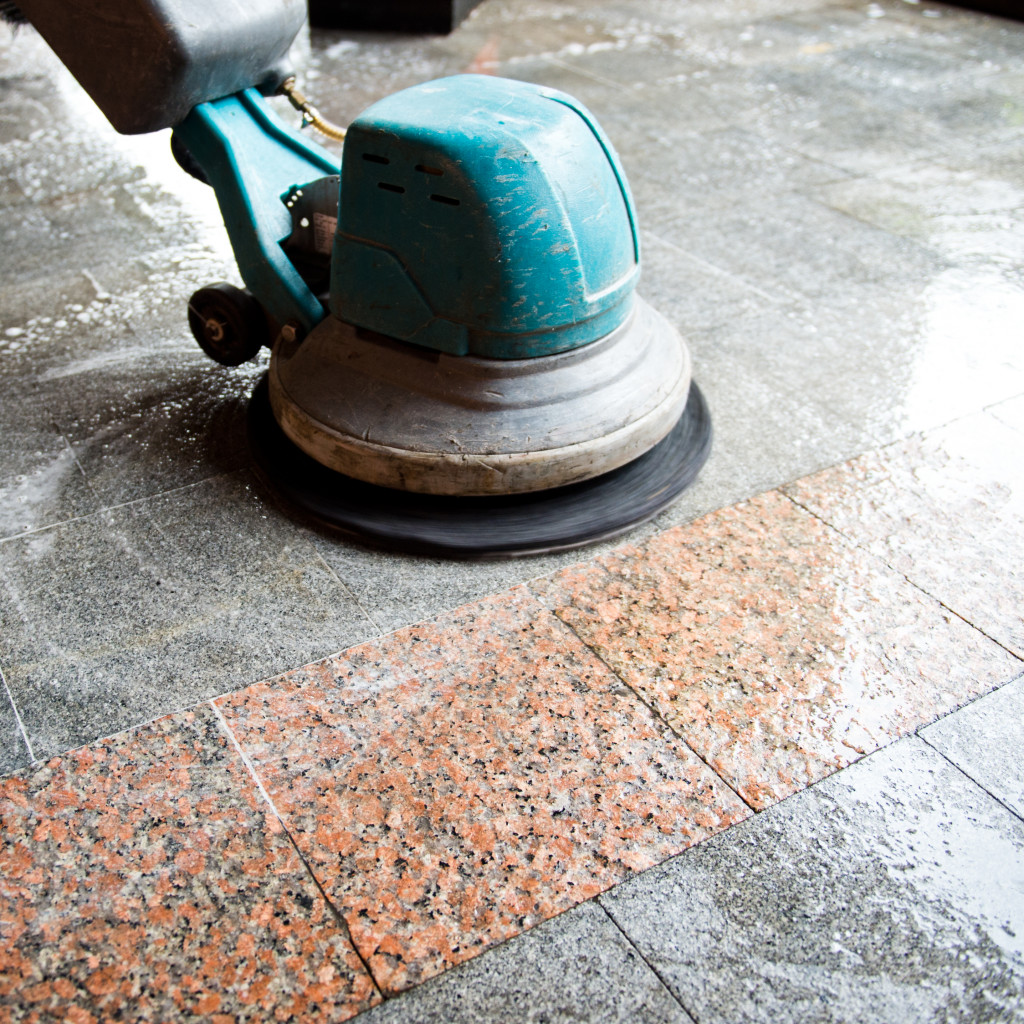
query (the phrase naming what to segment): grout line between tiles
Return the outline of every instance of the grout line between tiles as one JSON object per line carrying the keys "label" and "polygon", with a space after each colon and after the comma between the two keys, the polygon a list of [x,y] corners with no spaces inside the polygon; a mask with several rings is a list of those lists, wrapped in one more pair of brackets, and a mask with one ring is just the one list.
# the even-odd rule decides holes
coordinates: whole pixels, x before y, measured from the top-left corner
{"label": "grout line between tiles", "polygon": [[365,607],[353,590],[330,564],[326,560],[316,545],[307,536],[307,542],[314,553],[317,559],[350,597],[357,607],[378,632],[378,638],[386,632],[381,626],[379,622]]}
{"label": "grout line between tiles", "polygon": [[663,724],[694,757],[707,767],[709,771],[753,813],[759,813],[728,780],[723,777],[700,753],[695,750],[650,701],[626,680],[592,647],[580,636],[572,626],[559,616],[557,612],[547,607],[536,595],[532,595],[535,601],[552,615],[555,620],[588,651],[616,678],[633,693],[636,698],[657,720]]}
{"label": "grout line between tiles", "polygon": [[917,738],[926,744],[961,774],[990,797],[1018,820],[1024,822],[1024,815],[1011,807],[984,785],[972,776],[969,772],[954,761],[940,749],[931,743],[920,731],[914,734]]}
{"label": "grout line between tiles", "polygon": [[1001,425],[1017,433],[1024,433],[1024,429],[1008,422],[999,415],[1001,408],[1012,402],[1020,401],[1024,396],[1024,391],[1022,393],[1002,399],[999,401],[983,407],[982,411],[994,419]]}
{"label": "grout line between tiles", "polygon": [[793,305],[792,300],[785,300],[764,291],[748,281],[729,272],[701,258],[650,230],[644,230],[643,234],[668,248],[701,267],[717,275],[728,279],[749,290],[775,305],[784,307]]}
{"label": "grout line between tiles", "polygon": [[[200,485],[217,478],[235,475],[243,470],[230,470],[226,472],[218,472],[186,484],[111,505],[103,505],[92,512],[49,523],[0,538],[0,545],[48,531],[94,518],[104,513],[124,509],[148,501],[169,496]],[[92,493],[97,494],[86,479]],[[98,500],[102,500],[97,493]]]}
{"label": "grout line between tiles", "polygon": [[238,740],[217,705],[212,700],[207,702],[216,716],[220,725],[249,774],[261,795],[280,825],[304,867],[371,981],[377,994],[383,999],[388,998],[381,989],[371,969],[370,965],[361,952],[353,937],[347,921],[331,900],[297,843],[293,835],[262,782],[251,760],[242,748]]}
{"label": "grout line between tiles", "polygon": [[674,991],[658,969],[645,955],[609,910],[604,906],[601,894],[593,900],[611,923],[654,975],[669,995],[680,1007],[687,1016],[696,1024],[701,1024],[698,1015],[688,1007]]}
{"label": "grout line between tiles", "polygon": [[973,622],[963,614],[955,610],[942,600],[909,578],[887,563],[885,563],[887,567],[904,578],[912,586],[930,599],[935,601],[941,607],[973,629],[1017,660],[1024,663],[1024,657],[1013,650],[1001,641]]}
{"label": "grout line between tiles", "polygon": [[970,627],[1017,660],[1024,663],[1024,657],[987,632],[923,586],[912,580],[904,573],[883,558],[873,553],[869,548],[810,508],[804,505],[781,488],[777,491],[796,506],[832,530],[854,547],[864,551],[891,572],[902,579],[909,585]]}
{"label": "grout line between tiles", "polygon": [[50,421],[53,428],[59,433],[62,440],[76,466],[79,470],[84,481],[91,491],[93,490],[90,483],[87,475],[73,447],[69,441],[66,435],[55,421]]}
{"label": "grout line between tiles", "polygon": [[577,74],[592,81],[618,91],[625,91],[631,87],[599,75],[589,70],[563,61],[553,55],[538,55],[540,60],[562,70]]}
{"label": "grout line between tiles", "polygon": [[0,668],[0,678],[16,719],[21,734],[29,754],[30,759],[30,763],[36,763],[37,759],[35,755],[26,730],[15,701],[11,690],[1,667]]}

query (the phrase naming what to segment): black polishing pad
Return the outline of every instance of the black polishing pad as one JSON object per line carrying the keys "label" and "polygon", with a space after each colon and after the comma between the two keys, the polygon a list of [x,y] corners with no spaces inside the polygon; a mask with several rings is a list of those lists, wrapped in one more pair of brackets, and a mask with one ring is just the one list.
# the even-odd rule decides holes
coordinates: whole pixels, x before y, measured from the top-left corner
{"label": "black polishing pad", "polygon": [[265,377],[255,389],[247,412],[249,441],[258,474],[280,497],[320,523],[378,547],[429,555],[469,558],[518,555],[558,551],[609,538],[655,516],[692,483],[711,451],[711,426],[709,413],[701,391],[692,383],[684,413],[670,435],[637,460],[601,476],[582,482],[546,491],[505,496],[457,497],[416,494],[364,483],[323,467],[291,442],[273,418]]}

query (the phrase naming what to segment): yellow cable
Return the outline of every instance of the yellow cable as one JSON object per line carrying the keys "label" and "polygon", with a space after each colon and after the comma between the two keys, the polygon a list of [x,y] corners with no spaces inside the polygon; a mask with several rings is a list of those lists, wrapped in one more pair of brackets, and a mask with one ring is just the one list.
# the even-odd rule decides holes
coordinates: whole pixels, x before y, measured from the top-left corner
{"label": "yellow cable", "polygon": [[336,125],[325,119],[309,102],[297,88],[294,76],[290,77],[280,86],[280,92],[288,98],[293,107],[302,114],[303,125],[309,125],[322,134],[337,141],[343,141],[346,134],[346,129]]}

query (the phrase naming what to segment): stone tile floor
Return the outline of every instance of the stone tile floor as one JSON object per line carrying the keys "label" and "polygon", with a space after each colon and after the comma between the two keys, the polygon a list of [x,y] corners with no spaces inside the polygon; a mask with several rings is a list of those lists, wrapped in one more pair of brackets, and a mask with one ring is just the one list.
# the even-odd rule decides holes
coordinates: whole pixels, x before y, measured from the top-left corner
{"label": "stone tile floor", "polygon": [[194,288],[235,274],[212,196],[169,160],[166,135],[118,138],[31,31],[0,38],[0,809],[0,1020],[340,1020],[364,1011],[366,1021],[1024,1021],[1024,507],[1024,25],[938,3],[897,0],[488,0],[449,38],[313,32],[294,51],[301,79],[326,115],[344,122],[378,97],[428,78],[473,68],[565,88],[591,106],[617,145],[636,193],[645,247],[643,293],[685,332],[715,419],[716,448],[697,485],[656,521],[611,544],[559,556],[465,564],[371,552],[288,519],[248,472],[243,425],[245,399],[266,362],[228,371],[207,363],[186,332],[184,305]]}

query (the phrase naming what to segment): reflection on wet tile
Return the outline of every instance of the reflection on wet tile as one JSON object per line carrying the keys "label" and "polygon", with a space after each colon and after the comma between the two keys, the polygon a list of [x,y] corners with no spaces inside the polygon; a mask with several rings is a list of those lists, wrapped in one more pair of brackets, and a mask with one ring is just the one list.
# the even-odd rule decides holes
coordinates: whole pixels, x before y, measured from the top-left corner
{"label": "reflection on wet tile", "polygon": [[[793,454],[803,438],[802,422],[820,420],[811,442],[837,453],[820,467],[904,437],[916,430],[934,428],[1024,392],[1024,360],[1015,325],[1024,317],[1024,289],[995,266],[982,265],[958,268],[918,267],[887,282],[852,282],[824,306],[801,300],[783,304],[752,290],[746,313],[735,291],[724,290],[723,307],[734,315],[705,330],[687,332],[687,317],[705,318],[700,301],[671,295],[671,263],[658,253],[669,269],[657,271],[655,299],[690,339],[697,379],[719,375],[726,400],[712,410],[720,416],[744,416],[743,391],[756,388],[778,408],[783,430],[765,432],[766,459]],[[678,292],[684,292],[691,278],[682,252],[676,265]],[[794,460],[790,480],[812,471],[808,463]],[[750,437],[759,437],[759,423],[753,422]],[[784,429],[787,419],[793,422],[791,438]],[[855,446],[843,448],[844,434]]]}
{"label": "reflection on wet tile", "polygon": [[981,786],[1024,819],[1024,759],[1020,756],[1024,746],[1024,677],[1014,681],[923,730],[921,736]]}
{"label": "reflection on wet tile", "polygon": [[946,428],[871,453],[785,488],[796,501],[875,554],[935,598],[1000,643],[1024,657],[1024,574],[1017,554],[1024,546],[1024,437],[987,414],[962,419]]}
{"label": "reflection on wet tile", "polygon": [[347,920],[357,945],[385,993],[404,989],[603,890],[630,872],[650,866],[743,817],[747,809],[618,680],[521,589],[223,698],[217,702],[330,899]]}
{"label": "reflection on wet tile", "polygon": [[893,405],[888,417],[900,433],[879,436],[882,441],[937,426],[1024,391],[1024,354],[1019,343],[1018,325],[1024,317],[1024,281],[1015,283],[1003,267],[983,263],[948,269],[930,279],[914,300],[915,312],[907,324],[908,334],[902,357],[893,362],[891,378],[884,391]]}
{"label": "reflection on wet tile", "polygon": [[225,477],[0,544],[0,661],[37,755],[45,757],[338,650],[379,632],[295,527],[256,499],[246,475]]}
{"label": "reflection on wet tile", "polygon": [[894,1021],[1007,1022],[1019,1020],[1024,976],[1024,903],[1024,825],[919,740],[909,738],[601,897],[601,902],[681,1002],[704,1024],[792,1024],[813,1020],[889,1023]]}
{"label": "reflection on wet tile", "polygon": [[205,707],[78,751],[0,781],[0,1012],[19,1020],[335,1020],[353,1015],[376,1001],[373,985],[301,861],[230,747],[212,709]]}
{"label": "reflection on wet tile", "polygon": [[640,549],[628,548],[530,585],[576,633],[667,719],[684,740],[755,807],[767,806],[1015,675],[1020,664],[997,646],[783,496],[771,493],[655,537]]}

